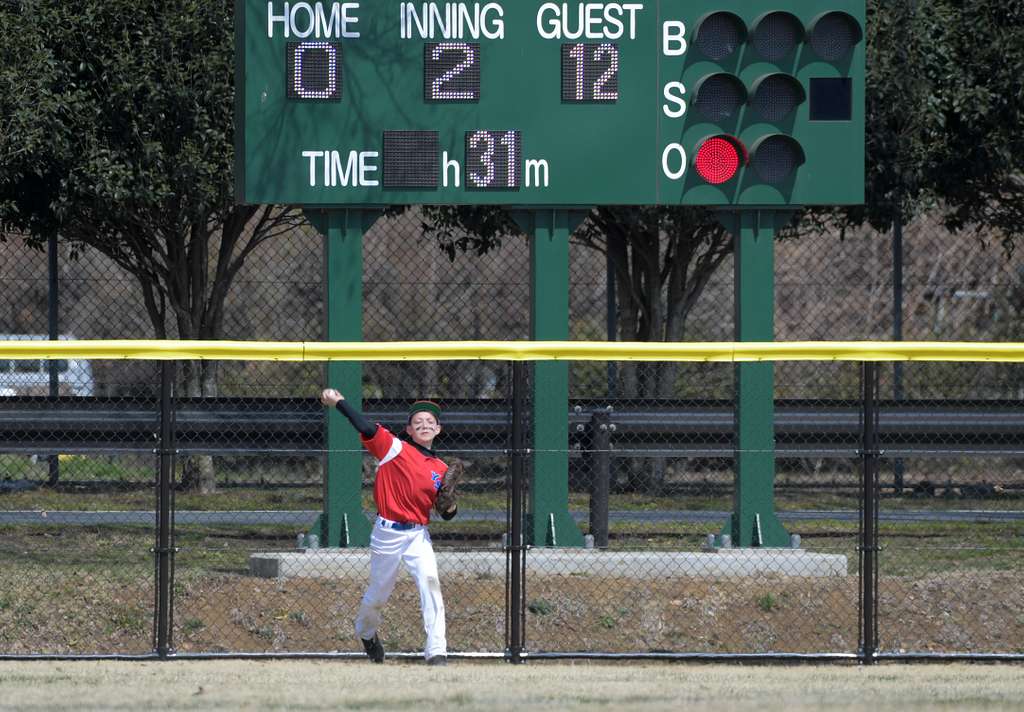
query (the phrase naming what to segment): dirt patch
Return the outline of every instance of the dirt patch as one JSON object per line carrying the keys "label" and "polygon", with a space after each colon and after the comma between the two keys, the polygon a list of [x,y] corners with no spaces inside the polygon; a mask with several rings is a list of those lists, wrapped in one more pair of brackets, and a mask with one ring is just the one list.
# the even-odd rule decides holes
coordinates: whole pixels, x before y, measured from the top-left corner
{"label": "dirt patch", "polygon": [[[681,577],[639,578],[553,575],[532,577],[527,583],[526,640],[529,651],[681,652],[855,652],[858,645],[858,583],[856,578],[738,577],[703,578]],[[173,644],[179,652],[265,652],[358,651],[352,623],[366,580],[361,576],[275,580],[230,573],[192,572],[180,573],[174,584]],[[139,578],[114,580],[97,572],[48,573],[48,578],[8,570],[0,574],[0,653],[144,653],[153,649],[151,571],[139,571]],[[1024,652],[1024,573],[987,571],[935,574],[918,578],[882,577],[879,594],[881,649],[895,651],[984,652]],[[451,576],[442,582],[446,604],[449,646],[452,651],[501,652],[505,644],[505,583],[503,578]],[[424,639],[415,587],[403,577],[386,608],[382,635],[390,651],[418,651]]]}

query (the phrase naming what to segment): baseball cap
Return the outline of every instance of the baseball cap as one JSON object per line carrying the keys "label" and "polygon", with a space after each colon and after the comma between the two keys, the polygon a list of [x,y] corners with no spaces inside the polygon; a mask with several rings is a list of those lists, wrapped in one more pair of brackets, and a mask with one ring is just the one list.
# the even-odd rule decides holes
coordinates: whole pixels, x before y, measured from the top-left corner
{"label": "baseball cap", "polygon": [[426,412],[431,413],[439,422],[441,417],[441,408],[437,403],[427,400],[418,400],[411,405],[408,412],[408,418],[411,419],[414,414],[418,412]]}

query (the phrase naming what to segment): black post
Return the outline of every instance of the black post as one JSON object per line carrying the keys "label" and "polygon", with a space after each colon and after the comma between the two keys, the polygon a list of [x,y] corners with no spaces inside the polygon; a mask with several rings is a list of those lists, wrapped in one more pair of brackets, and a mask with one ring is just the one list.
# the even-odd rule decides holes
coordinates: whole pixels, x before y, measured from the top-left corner
{"label": "black post", "polygon": [[509,645],[510,661],[517,664],[522,662],[521,658],[524,642],[523,632],[525,627],[524,586],[523,503],[522,493],[525,468],[524,460],[526,453],[523,423],[524,407],[523,399],[526,389],[525,364],[516,360],[513,364],[512,395],[511,472],[509,515],[508,529],[509,537],[507,548],[510,586],[507,598],[507,606],[509,625]]}
{"label": "black post", "polygon": [[[48,340],[59,340],[59,334],[59,294],[58,265],[57,234],[51,234],[48,239],[47,249],[48,265]],[[50,359],[48,364],[49,372],[49,396],[54,399],[59,397],[59,386],[58,363],[57,359]],[[51,454],[48,459],[48,476],[47,485],[54,486],[59,480],[59,454]]]}
{"label": "black post", "polygon": [[878,641],[877,613],[878,541],[878,466],[880,455],[877,436],[878,414],[876,398],[878,383],[878,368],[875,362],[863,362],[862,367],[862,445],[861,449],[862,469],[860,565],[860,584],[861,638],[860,659],[863,664],[874,664]]}
{"label": "black post", "polygon": [[[610,244],[606,248],[606,288],[607,298],[606,331],[607,341],[612,342],[617,340],[617,302],[615,268],[615,263]],[[611,399],[617,397],[617,362],[610,360],[607,364],[607,397]],[[609,241],[614,238],[608,236]]]}
{"label": "black post", "polygon": [[[892,246],[893,258],[893,341],[903,341],[903,243],[902,216],[898,209],[894,218]],[[899,402],[903,397],[903,363],[896,360],[893,364],[893,395],[894,401]],[[904,461],[899,458],[893,462],[894,472],[894,486],[895,494],[901,494],[904,486]]]}
{"label": "black post", "polygon": [[609,522],[610,458],[611,441],[610,436],[610,411],[606,409],[593,411],[591,423],[591,439],[592,451],[590,459],[592,464],[589,530],[594,539],[594,546],[603,548],[608,546],[609,534]]}
{"label": "black post", "polygon": [[166,658],[170,652],[171,570],[172,547],[170,526],[174,447],[174,397],[173,388],[175,365],[174,361],[162,361],[161,377],[159,461],[156,557],[156,581],[157,611],[156,629],[157,653],[160,658]]}

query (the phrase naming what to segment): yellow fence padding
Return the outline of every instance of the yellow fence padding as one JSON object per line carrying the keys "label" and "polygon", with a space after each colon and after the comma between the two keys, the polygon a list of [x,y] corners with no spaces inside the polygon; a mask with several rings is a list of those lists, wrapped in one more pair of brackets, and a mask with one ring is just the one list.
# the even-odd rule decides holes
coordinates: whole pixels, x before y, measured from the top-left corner
{"label": "yellow fence padding", "polygon": [[504,341],[310,342],[159,340],[0,340],[0,357],[8,359],[127,359],[170,360],[193,359],[293,361],[505,360],[750,362],[755,361],[967,361],[1024,362],[1024,343],[841,341],[774,342],[679,342]]}

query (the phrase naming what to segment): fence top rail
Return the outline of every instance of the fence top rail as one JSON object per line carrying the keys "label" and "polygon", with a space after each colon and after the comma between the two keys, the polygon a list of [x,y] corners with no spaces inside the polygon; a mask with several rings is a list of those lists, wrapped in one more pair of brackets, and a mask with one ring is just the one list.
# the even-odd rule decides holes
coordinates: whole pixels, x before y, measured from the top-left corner
{"label": "fence top rail", "polygon": [[81,358],[86,359],[324,361],[392,361],[471,360],[532,361],[538,360],[741,362],[776,361],[953,361],[1024,362],[1024,343],[841,341],[745,342],[606,342],[580,341],[440,341],[348,342],[290,342],[211,340],[74,340],[46,341],[0,340],[0,358],[21,360]]}

